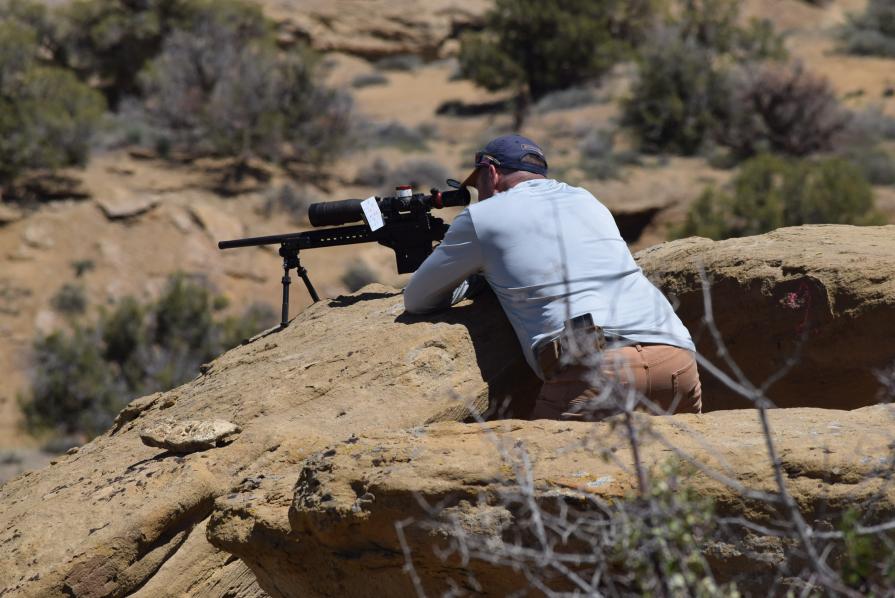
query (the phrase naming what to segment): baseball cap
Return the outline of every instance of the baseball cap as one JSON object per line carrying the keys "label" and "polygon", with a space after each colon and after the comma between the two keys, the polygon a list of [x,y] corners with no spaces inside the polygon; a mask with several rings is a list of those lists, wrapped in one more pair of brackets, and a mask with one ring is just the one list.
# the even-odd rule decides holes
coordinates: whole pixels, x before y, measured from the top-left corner
{"label": "baseball cap", "polygon": [[[475,154],[475,161],[473,170],[462,183],[463,186],[475,186],[475,175],[478,168],[490,164],[503,168],[514,170],[521,170],[543,175],[547,175],[546,158],[544,153],[538,145],[529,138],[516,134],[510,134],[494,138],[480,151]],[[527,155],[535,156],[544,162],[544,166],[524,160]]]}

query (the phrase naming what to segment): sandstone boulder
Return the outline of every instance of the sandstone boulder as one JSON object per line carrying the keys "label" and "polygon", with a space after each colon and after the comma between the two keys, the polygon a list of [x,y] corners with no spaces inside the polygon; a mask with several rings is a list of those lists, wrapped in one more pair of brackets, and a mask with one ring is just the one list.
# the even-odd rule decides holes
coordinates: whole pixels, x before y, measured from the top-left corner
{"label": "sandstone boulder", "polygon": [[480,22],[489,5],[484,3],[438,0],[411,0],[399,3],[382,0],[350,0],[336,4],[319,0],[303,0],[300,4],[286,0],[279,2],[265,2],[265,12],[279,23],[282,43],[292,43],[297,40],[306,40],[318,50],[342,52],[372,59],[401,54],[414,54],[430,59],[439,56],[441,47],[463,27]]}
{"label": "sandstone boulder", "polygon": [[[545,580],[551,574],[539,566],[538,557],[546,557],[524,504],[529,497],[546,512],[558,510],[552,500],[571,509],[566,530],[574,536],[575,523],[599,521],[607,505],[634,494],[638,485],[624,427],[611,424],[506,421],[477,425],[443,423],[421,430],[381,432],[340,443],[305,461],[287,483],[266,479],[217,500],[209,526],[209,541],[238,556],[252,568],[264,588],[279,596],[382,595],[413,595],[415,581],[401,571],[411,564],[426,595],[443,595],[453,587],[478,588],[483,595],[506,596],[532,585],[526,574]],[[852,412],[812,409],[775,410],[770,418],[788,487],[808,522],[837,521],[848,507],[872,510],[877,519],[895,516],[895,491],[880,468],[890,467],[894,408],[877,405]],[[763,450],[762,432],[754,411],[738,410],[706,414],[640,419],[641,459],[651,472],[671,458],[698,464],[700,469],[681,484],[716,502],[715,516],[765,522],[780,515],[763,503],[746,499],[736,484],[755,491],[774,492],[773,470]],[[758,534],[714,543],[709,554],[718,583],[735,582],[751,596],[774,585],[779,577],[805,563],[792,563],[792,546],[778,538]],[[558,552],[569,547],[556,527],[547,531]],[[528,530],[521,541],[510,540],[513,527]],[[519,555],[516,570],[504,560],[511,554]],[[458,544],[473,554],[468,560],[459,558]],[[519,488],[529,485],[532,494],[520,493]]]}
{"label": "sandstone boulder", "polygon": [[137,193],[122,187],[107,185],[97,193],[94,200],[109,220],[132,218],[148,211],[157,206],[161,200],[158,194],[144,192]]}
{"label": "sandstone boulder", "polygon": [[[362,293],[316,304],[307,309],[285,329],[235,349],[214,361],[192,382],[171,391],[136,399],[120,414],[112,430],[45,469],[27,473],[0,487],[0,584],[5,596],[104,596],[136,593],[146,595],[263,596],[244,564],[212,547],[203,537],[214,499],[260,479],[294,479],[296,463],[330,443],[366,431],[410,428],[431,422],[459,420],[506,396],[521,396],[536,389],[532,375],[526,372],[512,332],[492,298],[458,307],[446,318],[413,318],[404,315],[401,294],[384,287],[368,286]],[[225,419],[243,430],[232,443],[211,450],[182,455],[143,444],[140,433],[163,422]]]}
{"label": "sandstone boulder", "polygon": [[[768,388],[768,394],[780,407],[803,406],[850,409],[875,403],[880,385],[875,372],[895,364],[895,345],[889,339],[895,323],[895,226],[861,227],[842,225],[814,225],[779,229],[768,234],[716,242],[702,238],[690,238],[654,246],[635,254],[639,264],[655,283],[679,303],[677,311],[695,339],[698,351],[730,373],[707,323],[701,270],[710,282],[711,316],[727,351],[746,377],[759,386],[795,358],[791,371]],[[713,377],[703,372],[704,410],[746,407],[747,403]]]}
{"label": "sandstone boulder", "polygon": [[[318,303],[303,311],[286,329],[262,335],[214,360],[188,385],[132,401],[110,431],[48,467],[0,485],[0,589],[7,596],[200,595],[204,596],[351,595],[410,589],[394,519],[422,519],[414,495],[441,501],[471,530],[495,530],[514,520],[498,500],[483,500],[512,479],[491,442],[495,435],[530,449],[537,492],[576,498],[588,493],[609,499],[632,488],[630,461],[613,424],[509,423],[438,425],[465,421],[511,399],[504,417],[526,415],[539,384],[524,363],[514,335],[491,294],[428,317],[406,316],[398,291],[370,285],[356,294]],[[640,254],[641,264],[688,306],[699,286],[694,263],[702,258],[728,300],[715,303],[726,334],[753,332],[760,316],[781,308],[798,325],[801,281],[814,291],[824,286],[826,301],[813,299],[807,312],[841,331],[852,326],[857,340],[878,345],[886,341],[892,282],[869,282],[871,264],[881,265],[894,228],[806,227],[738,241],[684,240]],[[876,491],[879,518],[891,513],[891,489],[872,476],[889,469],[884,452],[892,430],[891,413],[883,406],[848,412],[811,409],[774,411],[772,420],[788,484],[808,517],[826,512],[832,519]],[[752,487],[771,490],[764,441],[757,432],[754,410],[644,420],[645,459],[652,463],[686,450],[695,464],[704,463]],[[243,430],[230,444],[187,455],[144,445],[139,434],[163,422],[227,420]],[[451,533],[407,528],[406,540],[427,588],[442,587],[457,569],[432,557],[432,546]],[[700,471],[691,478],[697,492],[716,498],[725,511],[765,523],[767,514]],[[757,577],[775,574],[778,561],[763,552],[753,559],[732,542],[713,562],[718,571],[744,566]],[[500,592],[519,583],[518,573],[476,563],[474,573]],[[798,391],[789,404],[815,408],[816,393]],[[830,377],[838,371],[807,348],[803,352]],[[758,533],[756,541],[777,555],[785,548]],[[776,293],[791,289],[797,295],[782,308]],[[860,356],[848,355],[844,363],[857,376]],[[587,451],[587,439],[598,440],[610,451]],[[876,391],[868,385],[857,404],[869,404]],[[745,365],[766,355],[745,355]],[[820,240],[836,240],[830,251]]]}

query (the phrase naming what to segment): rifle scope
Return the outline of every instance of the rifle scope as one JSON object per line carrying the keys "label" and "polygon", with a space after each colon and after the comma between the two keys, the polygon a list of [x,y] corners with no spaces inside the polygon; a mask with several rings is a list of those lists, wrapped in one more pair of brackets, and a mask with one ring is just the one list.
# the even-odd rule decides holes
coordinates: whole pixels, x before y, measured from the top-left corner
{"label": "rifle scope", "polygon": [[[448,191],[439,191],[433,188],[430,195],[416,194],[404,196],[377,198],[377,203],[383,213],[409,212],[415,207],[428,211],[430,209],[468,205],[476,192],[474,188],[467,187]],[[313,227],[333,226],[362,221],[363,213],[360,199],[348,199],[344,200],[314,203],[309,206],[308,215],[310,223]]]}

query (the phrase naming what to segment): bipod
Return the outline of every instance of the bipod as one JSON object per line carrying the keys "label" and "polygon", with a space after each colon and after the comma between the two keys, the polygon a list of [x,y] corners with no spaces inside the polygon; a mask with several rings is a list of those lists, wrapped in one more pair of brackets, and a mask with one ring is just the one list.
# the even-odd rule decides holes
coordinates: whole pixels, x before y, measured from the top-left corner
{"label": "bipod", "polygon": [[301,265],[299,255],[299,248],[297,242],[287,241],[282,242],[279,250],[279,254],[284,260],[283,264],[284,274],[281,282],[283,287],[281,320],[280,327],[282,330],[288,325],[289,305],[289,287],[291,283],[290,270],[294,268],[303,281],[313,301],[318,302],[319,298],[308,276],[307,270]]}

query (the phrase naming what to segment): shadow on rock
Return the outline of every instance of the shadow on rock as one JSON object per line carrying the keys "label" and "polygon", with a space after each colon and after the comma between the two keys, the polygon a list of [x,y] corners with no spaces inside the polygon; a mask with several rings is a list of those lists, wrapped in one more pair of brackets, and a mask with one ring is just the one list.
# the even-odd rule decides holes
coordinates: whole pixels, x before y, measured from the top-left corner
{"label": "shadow on rock", "polygon": [[399,292],[390,293],[386,292],[363,292],[358,294],[348,295],[341,295],[328,301],[328,307],[340,308],[352,306],[358,302],[389,298],[402,294]]}

